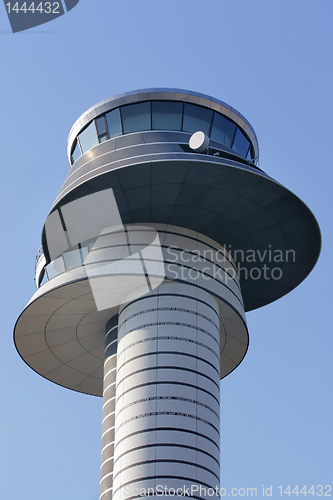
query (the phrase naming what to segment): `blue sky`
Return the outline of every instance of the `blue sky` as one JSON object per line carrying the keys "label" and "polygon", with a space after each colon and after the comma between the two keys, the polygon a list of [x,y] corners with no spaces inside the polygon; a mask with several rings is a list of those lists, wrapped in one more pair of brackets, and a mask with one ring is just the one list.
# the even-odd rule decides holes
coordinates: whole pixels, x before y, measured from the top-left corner
{"label": "blue sky", "polygon": [[150,87],[178,87],[209,94],[235,107],[250,121],[257,133],[260,147],[260,167],[303,199],[317,217],[323,233],[323,251],[317,266],[303,284],[278,302],[247,314],[251,346],[243,363],[221,383],[221,484],[227,488],[256,487],[262,497],[262,486],[273,486],[273,499],[280,499],[278,487],[333,484],[332,435],[332,287],[331,250],[333,245],[331,216],[332,212],[333,34],[332,28],[333,6],[331,0],[312,1],[296,0],[177,0],[82,0],[71,12],[49,23],[26,32],[12,34],[4,6],[0,10],[1,76],[1,217],[2,233],[1,258],[3,273],[1,292],[2,318],[0,378],[2,409],[0,413],[1,492],[3,498],[33,500],[92,500],[98,498],[101,415],[101,400],[72,392],[48,382],[28,368],[16,353],[12,338],[14,322],[34,292],[34,258],[40,244],[41,228],[69,168],[66,156],[67,136],[72,125],[82,112],[101,100],[126,91]]}

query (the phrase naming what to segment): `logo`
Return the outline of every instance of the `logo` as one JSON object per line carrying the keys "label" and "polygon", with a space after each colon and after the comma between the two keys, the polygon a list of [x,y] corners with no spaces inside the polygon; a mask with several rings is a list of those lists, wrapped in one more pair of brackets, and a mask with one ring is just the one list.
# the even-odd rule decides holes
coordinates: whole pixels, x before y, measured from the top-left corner
{"label": "logo", "polygon": [[44,24],[61,16],[73,9],[79,2],[79,0],[40,1],[11,1],[3,0],[13,33],[22,31]]}
{"label": "logo", "polygon": [[55,274],[67,271],[72,274],[73,279],[88,278],[97,309],[101,310],[110,308],[138,298],[148,293],[160,285],[165,277],[164,261],[158,233],[154,228],[135,224],[123,225],[112,188],[99,192],[90,194],[68,203],[53,211],[48,217],[45,223],[45,233],[50,262],[47,266],[53,268]]}

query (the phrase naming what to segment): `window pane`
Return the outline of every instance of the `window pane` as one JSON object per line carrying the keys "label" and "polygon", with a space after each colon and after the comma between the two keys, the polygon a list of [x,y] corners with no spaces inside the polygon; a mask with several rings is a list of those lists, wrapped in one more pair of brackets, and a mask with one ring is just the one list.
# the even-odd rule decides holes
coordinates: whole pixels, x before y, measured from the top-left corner
{"label": "window pane", "polygon": [[121,113],[123,125],[124,134],[134,132],[145,130],[151,130],[150,101],[141,103],[124,106],[121,109]]}
{"label": "window pane", "polygon": [[106,140],[107,139],[107,135],[104,117],[103,115],[95,120],[98,136],[99,142],[102,142]]}
{"label": "window pane", "polygon": [[82,259],[80,249],[78,249],[71,251],[63,253],[63,257],[65,265],[65,269],[68,270],[77,267],[81,266],[83,262]]}
{"label": "window pane", "polygon": [[159,101],[152,101],[152,126],[153,130],[181,130],[182,117],[183,107],[183,103],[179,102]]}
{"label": "window pane", "polygon": [[81,148],[83,152],[84,153],[92,148],[98,144],[98,140],[96,132],[96,130],[94,122],[93,122],[78,136],[81,146]]}
{"label": "window pane", "polygon": [[232,149],[236,151],[240,156],[246,157],[250,144],[250,143],[246,138],[239,128],[237,128],[235,137],[234,142],[232,146]]}
{"label": "window pane", "polygon": [[252,160],[251,149],[252,148],[249,148],[246,158],[247,159],[251,161]]}
{"label": "window pane", "polygon": [[191,104],[185,103],[184,108],[183,131],[189,132],[193,133],[197,131],[201,131],[208,135],[209,135],[213,112],[212,110]]}
{"label": "window pane", "polygon": [[74,163],[81,155],[81,153],[78,142],[76,140],[76,145],[75,147],[72,155],[73,161]]}
{"label": "window pane", "polygon": [[53,261],[49,263],[46,267],[47,274],[49,279],[51,279],[56,276],[65,271],[64,262],[62,256],[60,256],[60,257]]}
{"label": "window pane", "polygon": [[236,124],[231,121],[218,113],[214,113],[214,116],[212,128],[211,135],[210,134],[211,139],[221,143],[231,148],[232,141],[235,133],[236,128]]}
{"label": "window pane", "polygon": [[119,108],[116,109],[106,114],[106,117],[109,134],[109,138],[117,137],[118,136],[122,135],[122,132],[120,119]]}
{"label": "window pane", "polygon": [[88,252],[88,247],[82,247],[80,248],[81,260],[83,264],[85,260],[88,255],[89,251]]}

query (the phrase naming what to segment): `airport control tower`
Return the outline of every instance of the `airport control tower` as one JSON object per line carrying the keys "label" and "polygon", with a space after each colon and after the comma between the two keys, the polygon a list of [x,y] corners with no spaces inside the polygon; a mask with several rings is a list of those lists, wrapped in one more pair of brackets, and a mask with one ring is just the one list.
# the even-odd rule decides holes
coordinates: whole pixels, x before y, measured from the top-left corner
{"label": "airport control tower", "polygon": [[136,499],[149,490],[149,496],[169,496],[173,491],[188,488],[193,498],[210,498],[212,489],[220,487],[220,381],[240,364],[247,351],[248,341],[245,313],[275,301],[299,285],[314,267],[320,251],[321,239],[317,222],[312,213],[300,199],[260,169],[258,142],[253,128],[243,116],[227,104],[202,94],[176,89],[150,89],[127,93],[104,101],[91,108],[78,119],[70,131],[67,150],[70,169],[46,220],[42,233],[42,246],[37,257],[35,278],[37,290],[17,321],[14,334],[17,351],[30,367],[49,380],[76,391],[103,397],[100,500]]}

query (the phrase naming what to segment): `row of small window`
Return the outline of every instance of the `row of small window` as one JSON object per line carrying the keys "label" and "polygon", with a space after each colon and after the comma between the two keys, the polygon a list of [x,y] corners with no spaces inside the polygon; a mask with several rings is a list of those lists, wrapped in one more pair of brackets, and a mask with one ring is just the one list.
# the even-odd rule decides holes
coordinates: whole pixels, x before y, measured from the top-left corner
{"label": "row of small window", "polygon": [[98,144],[107,140],[121,135],[140,131],[153,130],[163,130],[182,131],[192,133],[201,130],[213,140],[223,144],[233,150],[239,155],[249,160],[253,157],[250,142],[236,124],[224,116],[208,108],[188,103],[169,101],[147,101],[119,107],[95,119],[76,137],[72,152],[72,164],[84,153]]}

